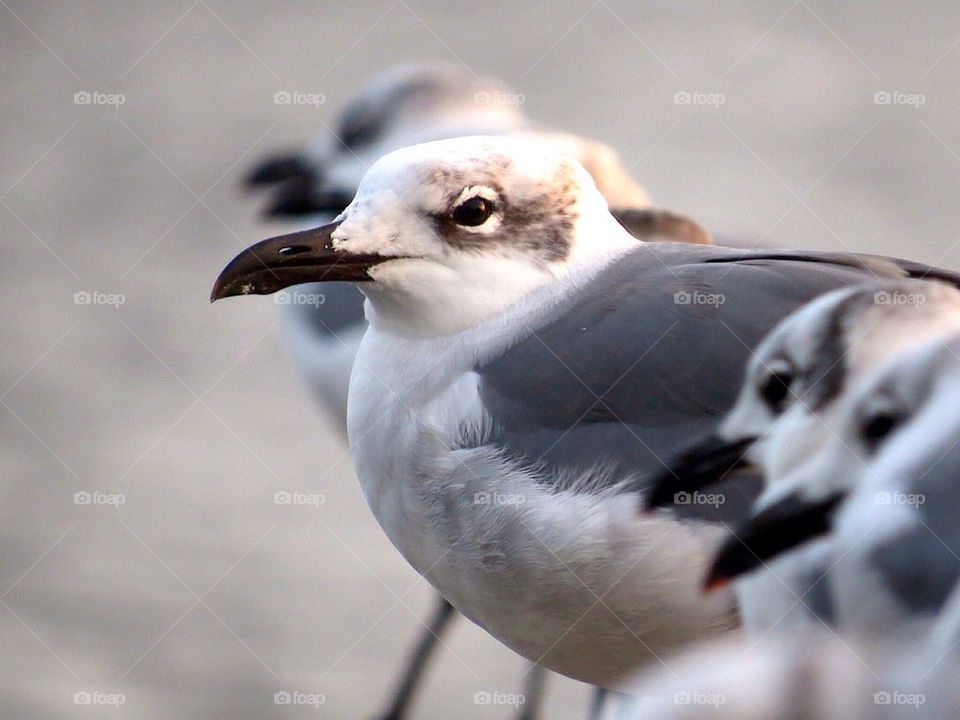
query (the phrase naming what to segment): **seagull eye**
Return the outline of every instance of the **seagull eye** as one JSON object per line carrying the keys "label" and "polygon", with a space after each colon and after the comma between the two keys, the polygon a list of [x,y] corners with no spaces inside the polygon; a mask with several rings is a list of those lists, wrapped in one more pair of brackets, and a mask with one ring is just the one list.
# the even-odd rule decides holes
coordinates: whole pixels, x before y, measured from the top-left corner
{"label": "seagull eye", "polygon": [[790,388],[794,378],[789,372],[774,372],[767,376],[759,389],[760,394],[763,399],[772,410],[777,411],[781,410],[790,392]]}
{"label": "seagull eye", "polygon": [[477,195],[465,200],[456,207],[453,212],[453,220],[458,224],[463,226],[474,227],[481,225],[488,220],[494,210],[494,206],[493,202]]}
{"label": "seagull eye", "polygon": [[893,413],[889,412],[879,412],[867,418],[861,428],[862,439],[871,450],[875,450],[884,439],[900,425],[901,418]]}

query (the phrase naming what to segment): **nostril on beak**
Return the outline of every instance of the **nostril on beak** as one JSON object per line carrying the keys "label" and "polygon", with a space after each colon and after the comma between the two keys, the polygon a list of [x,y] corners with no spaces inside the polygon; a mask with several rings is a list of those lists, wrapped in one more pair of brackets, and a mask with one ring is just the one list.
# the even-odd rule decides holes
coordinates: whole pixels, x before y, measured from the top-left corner
{"label": "nostril on beak", "polygon": [[278,250],[278,254],[286,256],[299,254],[310,251],[312,247],[305,245],[294,245],[282,247]]}

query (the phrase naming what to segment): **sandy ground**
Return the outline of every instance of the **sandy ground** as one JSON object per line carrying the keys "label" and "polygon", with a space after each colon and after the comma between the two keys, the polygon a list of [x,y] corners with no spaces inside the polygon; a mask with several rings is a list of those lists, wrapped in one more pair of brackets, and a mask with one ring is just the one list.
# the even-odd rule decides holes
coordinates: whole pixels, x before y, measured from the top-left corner
{"label": "sandy ground", "polygon": [[[959,266],[957,183],[960,173],[960,7],[956,3],[706,2],[290,2],[107,2],[0,1],[0,213],[2,294],[0,556],[0,715],[21,718],[367,718],[376,712],[431,595],[387,542],[367,511],[332,420],[319,416],[281,351],[275,306],[268,300],[207,305],[207,293],[218,270],[240,247],[275,231],[256,221],[256,204],[237,190],[243,168],[272,147],[298,142],[321,130],[356,85],[394,63],[439,57],[502,76],[524,96],[526,110],[540,120],[609,140],[660,202],[689,212],[713,228],[791,245],[899,254]],[[475,692],[515,692],[524,663],[476,628],[460,623],[414,712],[422,718],[502,718],[513,709],[474,703]],[[582,717],[586,688],[557,678],[551,685],[548,717]],[[274,91],[324,93],[320,107],[274,105]],[[321,707],[275,705],[278,690],[323,694]],[[274,492],[323,493],[320,507],[276,505]],[[74,104],[80,91],[124,94],[123,105]],[[75,705],[74,694],[122,693],[125,705]],[[76,504],[81,492],[122,495],[123,504]],[[890,104],[875,103],[877,92],[898,93]],[[85,305],[74,300],[82,293],[102,293]]]}

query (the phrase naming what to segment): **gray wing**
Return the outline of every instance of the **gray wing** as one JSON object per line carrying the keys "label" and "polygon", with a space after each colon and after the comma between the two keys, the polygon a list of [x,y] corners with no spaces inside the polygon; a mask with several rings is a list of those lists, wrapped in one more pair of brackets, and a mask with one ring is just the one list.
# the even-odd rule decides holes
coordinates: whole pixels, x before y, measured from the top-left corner
{"label": "gray wing", "polygon": [[[551,485],[584,492],[602,490],[632,478],[631,490],[643,492],[652,476],[679,450],[715,427],[734,401],[752,348],[783,318],[811,298],[838,287],[883,278],[923,275],[930,267],[869,256],[783,251],[753,251],[672,243],[648,243],[626,255],[558,309],[553,318],[521,340],[500,357],[479,368],[481,399],[495,423],[490,440],[521,462],[537,466]],[[759,478],[748,475],[732,478],[723,489],[724,505],[683,508],[703,518],[731,520],[743,518],[759,487]],[[937,272],[960,285],[960,276]]]}

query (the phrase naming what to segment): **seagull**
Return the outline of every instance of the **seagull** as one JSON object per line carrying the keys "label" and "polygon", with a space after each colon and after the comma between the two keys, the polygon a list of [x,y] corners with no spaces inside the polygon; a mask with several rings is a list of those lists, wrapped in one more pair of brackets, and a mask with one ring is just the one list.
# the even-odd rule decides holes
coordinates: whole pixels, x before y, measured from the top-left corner
{"label": "seagull", "polygon": [[[361,90],[343,109],[333,130],[302,148],[276,153],[257,164],[244,180],[248,188],[269,193],[266,217],[318,224],[326,223],[342,211],[352,199],[363,173],[382,155],[410,144],[467,134],[508,134],[531,143],[543,143],[575,156],[589,171],[620,222],[637,238],[709,244],[713,237],[696,222],[678,213],[652,206],[646,190],[632,178],[613,149],[599,141],[558,131],[530,121],[522,112],[522,97],[496,78],[477,76],[454,64],[431,62],[398,67],[385,72]],[[335,425],[346,433],[347,390],[354,359],[367,325],[363,317],[363,296],[349,282],[300,285],[279,295],[284,343],[319,404],[336,419]],[[453,620],[453,608],[440,597],[384,718],[396,720],[404,716],[436,641]],[[535,669],[525,675],[523,718],[536,716],[543,680]],[[594,700],[594,717],[605,702],[600,696]]]}
{"label": "seagull", "polygon": [[[836,608],[835,626],[852,632],[877,635],[899,628],[912,638],[911,623],[926,625],[948,604],[960,577],[956,555],[960,550],[960,532],[951,514],[960,496],[956,480],[960,465],[960,354],[960,334],[935,339],[896,357],[865,380],[845,402],[831,426],[833,439],[791,478],[778,505],[779,528],[758,514],[738,534],[743,541],[725,545],[716,563],[724,576],[751,569],[775,555],[768,538],[775,534],[777,550],[785,552],[821,535],[829,545],[833,559],[826,577]],[[757,556],[744,563],[737,559],[746,552]]]}
{"label": "seagull", "polygon": [[[833,438],[830,419],[855,384],[891,358],[930,339],[960,331],[960,290],[945,283],[907,279],[869,282],[863,285],[838,289],[808,303],[782,321],[758,347],[749,364],[737,401],[715,433],[696,443],[660,474],[649,504],[663,507],[678,497],[698,492],[746,464],[760,469],[766,488],[756,502],[755,514],[767,512],[775,516],[797,470]],[[762,571],[743,577],[736,585],[745,626],[752,635],[763,637],[773,627],[782,632],[805,631],[831,618],[831,604],[824,577],[832,562],[828,540],[820,539],[769,563]]]}
{"label": "seagull", "polygon": [[351,377],[347,430],[365,499],[386,534],[411,565],[460,612],[526,658],[589,684],[612,688],[635,667],[661,658],[681,645],[732,629],[738,622],[734,596],[724,589],[704,596],[700,589],[707,562],[723,534],[718,521],[744,517],[756,492],[756,476],[740,487],[724,487],[724,502],[641,516],[635,510],[662,462],[681,445],[714,429],[737,397],[729,378],[740,376],[752,350],[782,318],[816,295],[872,277],[952,276],[920,263],[845,253],[745,250],[693,244],[638,241],[615,219],[587,170],[571,156],[514,138],[481,136],[437,141],[396,150],[377,161],[364,177],[352,202],[331,224],[257,243],[230,261],[214,284],[210,299],[275,292],[300,283],[333,280],[355,282],[365,295],[367,327]]}

